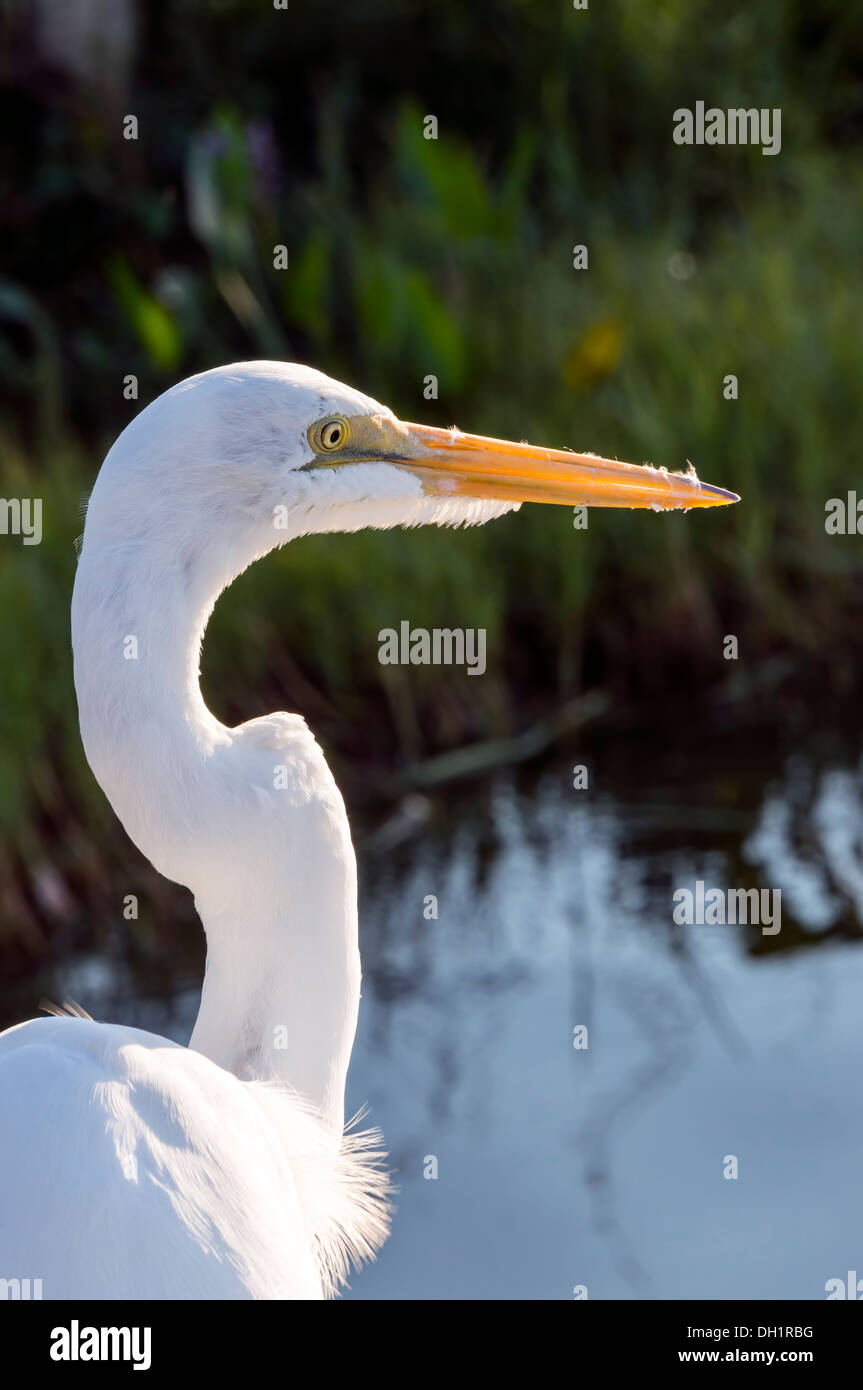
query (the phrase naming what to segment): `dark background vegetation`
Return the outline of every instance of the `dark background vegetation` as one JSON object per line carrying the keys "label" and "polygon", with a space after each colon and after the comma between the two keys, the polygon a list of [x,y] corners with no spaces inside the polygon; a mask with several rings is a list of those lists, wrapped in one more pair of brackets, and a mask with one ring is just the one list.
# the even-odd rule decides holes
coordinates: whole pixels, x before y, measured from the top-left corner
{"label": "dark background vegetation", "polygon": [[[863,38],[858,7],[835,0],[716,4],[703,0],[621,0],[576,12],[566,0],[291,2],[283,13],[266,0],[5,1],[0,103],[0,354],[2,495],[44,498],[44,541],[38,548],[0,537],[0,937],[10,972],[78,940],[83,908],[95,924],[116,916],[118,865],[144,875],[82,760],[72,684],[67,619],[82,504],[108,444],[140,407],[182,376],[238,358],[275,357],[307,361],[385,401],[405,417],[682,468],[690,458],[703,478],[741,493],[737,508],[687,516],[592,512],[588,532],[573,531],[569,510],[531,507],[479,531],[369,534],[301,541],[246,574],[218,606],[204,656],[204,687],[216,712],[231,723],[277,707],[303,711],[321,737],[356,814],[419,783],[431,757],[529,731],[537,747],[584,716],[630,725],[667,718],[707,732],[732,723],[798,731],[859,693],[863,540],[824,534],[825,501],[856,486],[860,435]],[[377,632],[406,618],[418,626],[486,626],[490,668],[482,681],[436,668],[379,667]],[[698,100],[722,107],[782,107],[782,149],[675,146],[671,113]],[[174,889],[149,875],[150,921],[170,921]],[[590,270],[572,270],[573,244],[589,246]],[[739,637],[740,661],[722,659],[724,634]],[[739,377],[740,400],[723,400],[725,374]],[[272,269],[276,243],[289,247],[289,270]],[[124,115],[138,116],[139,140],[123,140]],[[124,400],[123,378],[138,376],[140,401]],[[438,116],[439,140],[423,139],[424,115]],[[423,400],[426,375],[439,377],[439,400]]]}

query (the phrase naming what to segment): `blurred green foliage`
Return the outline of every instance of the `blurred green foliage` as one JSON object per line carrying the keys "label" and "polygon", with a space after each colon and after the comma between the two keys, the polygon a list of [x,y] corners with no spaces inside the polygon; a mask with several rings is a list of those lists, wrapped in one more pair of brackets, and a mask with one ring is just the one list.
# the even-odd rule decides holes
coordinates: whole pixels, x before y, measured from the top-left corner
{"label": "blurred green foliage", "polygon": [[[301,708],[345,765],[388,767],[467,740],[508,732],[588,685],[679,702],[693,685],[724,684],[739,704],[759,688],[756,665],[781,653],[841,696],[854,681],[863,580],[860,538],[824,536],[824,501],[855,486],[860,429],[863,34],[853,8],[834,0],[715,4],[702,0],[627,0],[582,10],[521,0],[367,0],[359,7],[323,0],[278,12],[259,0],[117,0],[110,23],[88,30],[89,7],[67,0],[59,39],[50,5],[6,2],[9,43],[0,64],[0,186],[4,239],[0,307],[2,494],[44,497],[45,539],[39,548],[0,538],[3,919],[26,923],[34,950],[41,913],[32,865],[60,861],[86,897],[89,872],[76,826],[102,806],[79,752],[66,628],[80,505],[108,443],[139,407],[181,376],[234,359],[269,356],[306,360],[380,398],[406,417],[683,468],[743,494],[736,509],[686,517],[594,512],[582,533],[565,510],[532,508],[478,532],[310,538],[251,570],[221,602],[205,652],[205,685],[214,708],[231,721],[276,707]],[[491,665],[483,681],[377,665],[377,633],[407,616],[415,626],[487,626]],[[674,146],[672,111],[700,100],[720,106],[782,107],[782,154],[769,159],[756,148]],[[720,637],[738,634],[748,675],[729,679]],[[589,271],[572,269],[573,245],[589,247]],[[722,398],[727,373],[739,377],[739,401]],[[140,403],[123,398],[127,374],[140,380]],[[288,270],[273,269],[274,246],[288,247]],[[426,376],[438,377],[439,400],[424,400]],[[127,115],[138,118],[138,140],[122,139]],[[438,139],[424,138],[426,115],[438,117]]]}

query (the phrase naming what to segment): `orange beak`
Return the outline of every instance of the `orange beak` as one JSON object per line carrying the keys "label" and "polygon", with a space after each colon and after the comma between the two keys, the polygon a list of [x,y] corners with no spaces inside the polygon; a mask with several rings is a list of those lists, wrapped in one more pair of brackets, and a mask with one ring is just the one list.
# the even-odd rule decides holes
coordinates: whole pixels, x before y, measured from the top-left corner
{"label": "orange beak", "polygon": [[396,462],[417,475],[430,495],[588,506],[666,510],[727,505],[739,501],[737,494],[699,481],[694,472],[682,473],[545,448],[413,424],[403,424],[410,445]]}

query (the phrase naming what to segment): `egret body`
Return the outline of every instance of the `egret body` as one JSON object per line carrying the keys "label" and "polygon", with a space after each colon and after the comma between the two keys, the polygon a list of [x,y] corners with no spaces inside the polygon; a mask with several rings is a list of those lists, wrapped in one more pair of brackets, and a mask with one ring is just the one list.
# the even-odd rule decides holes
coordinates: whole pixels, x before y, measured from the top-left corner
{"label": "egret body", "polygon": [[375,1136],[345,1133],[344,1096],[360,994],[355,861],[345,809],[324,757],[301,717],[280,712],[229,729],[210,713],[199,690],[199,654],[205,626],[220,592],[253,561],[298,535],[376,527],[482,523],[528,501],[663,508],[716,505],[737,499],[686,475],[401,423],[387,408],[307,367],[259,361],[222,368],[180,382],[141,412],[110,449],[90,498],[72,602],[72,641],[81,733],[89,764],[133,841],[163,875],[191,888],[207,937],[207,962],[200,1009],[188,1049],[141,1030],[69,1016],[34,1019],[0,1034],[0,1276],[42,1278],[44,1298],[320,1298],[336,1291],[352,1264],[373,1256],[388,1232],[388,1186]]}

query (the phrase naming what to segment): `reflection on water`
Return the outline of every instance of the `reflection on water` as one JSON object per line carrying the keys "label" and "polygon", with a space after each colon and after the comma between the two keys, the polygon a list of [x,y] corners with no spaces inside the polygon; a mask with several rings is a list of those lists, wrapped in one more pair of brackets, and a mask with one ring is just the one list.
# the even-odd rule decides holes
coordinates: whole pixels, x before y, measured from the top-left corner
{"label": "reflection on water", "polygon": [[[499,779],[454,811],[450,802],[415,804],[362,845],[364,995],[348,1103],[367,1103],[386,1136],[400,1192],[392,1237],[376,1264],[355,1277],[349,1298],[570,1298],[579,1284],[594,1298],[823,1298],[826,1280],[863,1268],[860,1173],[863,1144],[860,1079],[863,1050],[863,951],[854,939],[863,909],[863,805],[857,774],[796,761],[746,805],[739,776],[724,787],[711,760],[709,777],[687,778],[688,798],[669,782],[620,778],[614,797],[575,792],[559,766],[528,787]],[[187,1041],[197,1005],[197,984],[179,977],[145,994],[124,965],[86,959],[54,975],[54,996],[73,996],[101,1017],[121,1019]],[[710,885],[782,889],[782,929],[776,937],[733,926],[675,926],[671,893],[699,879]],[[587,1025],[589,1048],[572,1047],[577,1025]],[[738,1160],[737,1180],[722,1177],[730,1155]]]}

